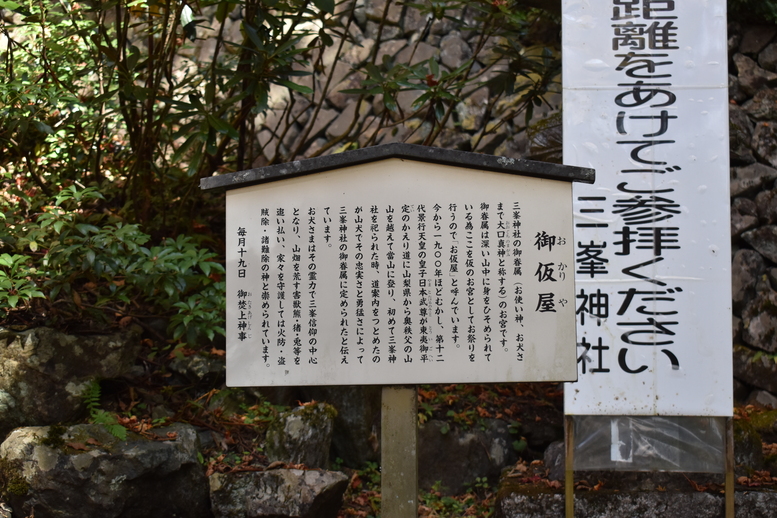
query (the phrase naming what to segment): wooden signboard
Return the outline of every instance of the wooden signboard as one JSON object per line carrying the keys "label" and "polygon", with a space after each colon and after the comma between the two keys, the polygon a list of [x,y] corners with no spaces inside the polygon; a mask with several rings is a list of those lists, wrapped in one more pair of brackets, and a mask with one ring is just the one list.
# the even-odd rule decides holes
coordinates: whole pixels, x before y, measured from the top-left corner
{"label": "wooden signboard", "polygon": [[202,180],[204,187],[227,187],[227,383],[231,386],[259,386],[399,384],[576,380],[572,181],[592,182],[593,170],[400,144],[394,144]]}

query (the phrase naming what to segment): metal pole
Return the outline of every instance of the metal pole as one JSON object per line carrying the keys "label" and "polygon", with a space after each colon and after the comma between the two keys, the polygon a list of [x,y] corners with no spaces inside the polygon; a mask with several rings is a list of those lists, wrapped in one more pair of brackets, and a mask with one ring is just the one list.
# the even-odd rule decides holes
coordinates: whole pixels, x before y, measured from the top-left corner
{"label": "metal pole", "polygon": [[725,514],[726,518],[735,518],[735,497],[734,474],[735,461],[734,452],[734,448],[733,417],[726,417],[726,446],[725,453],[726,457],[725,462],[726,467],[725,484]]}
{"label": "metal pole", "polygon": [[565,416],[565,498],[565,514],[566,518],[574,518],[574,422],[572,416]]}
{"label": "metal pole", "polygon": [[382,391],[381,437],[381,518],[416,518],[418,506],[417,417],[417,387],[385,386]]}

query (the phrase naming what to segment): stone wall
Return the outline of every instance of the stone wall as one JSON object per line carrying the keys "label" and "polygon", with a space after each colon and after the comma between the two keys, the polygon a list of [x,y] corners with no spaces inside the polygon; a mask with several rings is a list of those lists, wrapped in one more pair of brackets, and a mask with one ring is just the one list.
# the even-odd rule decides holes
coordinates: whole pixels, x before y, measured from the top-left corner
{"label": "stone wall", "polygon": [[734,23],[729,26],[729,57],[731,181],[732,283],[734,345],[734,367],[736,395],[741,399],[747,398],[774,406],[777,399],[763,391],[777,393],[777,365],[774,360],[777,344],[777,185],[777,78],[777,26],[743,25]]}
{"label": "stone wall", "polygon": [[[360,96],[343,90],[361,88],[371,63],[386,72],[385,59],[413,65],[433,59],[439,70],[429,81],[443,80],[443,75],[460,67],[470,58],[475,58],[469,74],[471,84],[456,94],[462,100],[456,104],[441,133],[433,144],[440,147],[515,157],[526,156],[530,151],[534,131],[528,129],[521,99],[526,92],[495,95],[484,84],[522,63],[526,72],[528,62],[542,60],[543,49],[549,49],[548,58],[559,59],[560,26],[554,22],[539,20],[532,23],[517,42],[498,36],[483,38],[479,18],[483,13],[470,7],[447,10],[439,20],[413,6],[393,1],[387,5],[387,0],[357,0],[351,17],[350,2],[342,4],[336,19],[348,36],[344,42],[338,39],[320,55],[314,50],[306,56],[316,74],[289,78],[315,92],[310,96],[273,85],[269,99],[270,110],[254,119],[256,139],[253,150],[259,154],[253,167],[300,158],[332,153],[351,147],[360,147],[398,141],[421,144],[432,130],[429,111],[413,104],[425,91],[404,86],[397,96],[398,110],[387,110],[382,94]],[[213,18],[199,26],[197,43],[186,51],[187,58],[209,61],[221,25]],[[542,121],[543,129],[548,125],[548,116],[561,106],[560,84],[553,84],[543,104],[531,108],[530,126]],[[225,21],[224,34],[234,41],[240,41],[241,12],[236,9]],[[531,89],[542,82],[537,74],[518,75],[516,88],[526,85]],[[550,143],[555,152],[555,160],[560,161],[560,146],[557,138]],[[504,56],[500,51],[511,47],[517,50]],[[425,78],[415,77],[412,82],[426,82]]]}

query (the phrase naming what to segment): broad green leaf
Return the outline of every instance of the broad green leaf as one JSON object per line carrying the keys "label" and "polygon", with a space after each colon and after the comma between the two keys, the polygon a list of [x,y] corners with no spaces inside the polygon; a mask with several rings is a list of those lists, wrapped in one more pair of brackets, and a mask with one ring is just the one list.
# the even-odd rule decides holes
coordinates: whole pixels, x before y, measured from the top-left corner
{"label": "broad green leaf", "polygon": [[321,10],[329,14],[334,14],[335,4],[335,0],[314,0],[314,5]]}
{"label": "broad green leaf", "polygon": [[42,122],[38,121],[33,121],[33,125],[40,131],[46,134],[50,135],[54,133],[53,129],[48,125]]}
{"label": "broad green leaf", "polygon": [[206,117],[208,122],[211,127],[220,133],[225,134],[229,136],[234,139],[238,139],[239,137],[238,131],[225,121],[212,115],[208,114]]}
{"label": "broad green leaf", "polygon": [[0,8],[9,10],[23,15],[24,16],[29,16],[31,15],[30,11],[29,11],[20,4],[16,2],[7,0],[0,0]]}
{"label": "broad green leaf", "polygon": [[215,14],[216,18],[220,23],[224,23],[225,20],[230,10],[234,6],[228,1],[220,1]]}
{"label": "broad green leaf", "polygon": [[297,84],[287,80],[280,79],[275,81],[278,84],[285,86],[290,89],[297,91],[304,94],[312,94],[313,90],[306,86]]}

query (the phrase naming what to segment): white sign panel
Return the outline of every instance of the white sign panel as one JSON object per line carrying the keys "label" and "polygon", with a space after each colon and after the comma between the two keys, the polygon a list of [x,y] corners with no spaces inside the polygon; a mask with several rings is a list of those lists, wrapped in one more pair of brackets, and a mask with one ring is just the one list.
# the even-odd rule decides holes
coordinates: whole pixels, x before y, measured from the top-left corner
{"label": "white sign panel", "polygon": [[597,169],[595,185],[574,185],[576,304],[578,323],[578,382],[565,388],[565,410],[567,414],[728,416],[733,412],[732,389],[727,65],[725,0],[563,0],[564,163]]}
{"label": "white sign panel", "polygon": [[227,382],[231,386],[366,384],[394,384],[571,380],[576,378],[571,191],[571,183],[397,159],[391,159],[236,189],[227,193]]}

